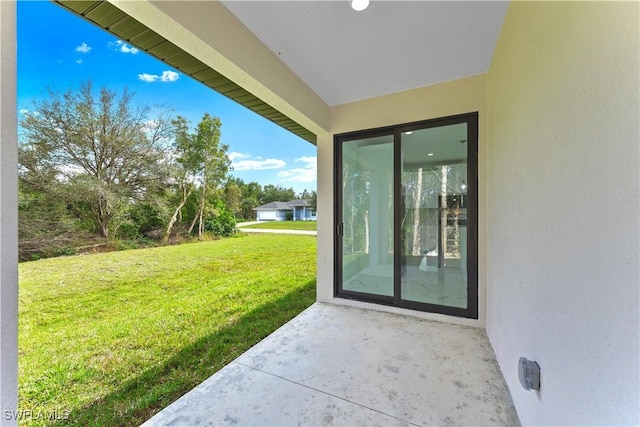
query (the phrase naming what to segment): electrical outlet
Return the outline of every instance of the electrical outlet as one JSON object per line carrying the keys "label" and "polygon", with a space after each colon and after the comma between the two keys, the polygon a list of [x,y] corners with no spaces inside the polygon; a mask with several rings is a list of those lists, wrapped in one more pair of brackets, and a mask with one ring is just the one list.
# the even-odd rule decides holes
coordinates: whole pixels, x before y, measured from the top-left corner
{"label": "electrical outlet", "polygon": [[519,358],[518,371],[519,380],[522,386],[526,390],[540,390],[540,368],[536,361],[531,361],[524,357]]}

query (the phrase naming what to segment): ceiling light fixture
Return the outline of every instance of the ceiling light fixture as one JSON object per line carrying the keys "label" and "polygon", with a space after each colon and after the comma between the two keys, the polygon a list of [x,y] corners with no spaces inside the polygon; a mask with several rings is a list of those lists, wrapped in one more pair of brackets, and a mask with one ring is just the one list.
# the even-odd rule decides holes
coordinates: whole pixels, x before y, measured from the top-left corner
{"label": "ceiling light fixture", "polygon": [[430,157],[434,155],[434,153],[428,153],[428,154],[426,155]]}
{"label": "ceiling light fixture", "polygon": [[410,131],[407,131],[403,133],[406,135],[410,135],[414,132]]}
{"label": "ceiling light fixture", "polygon": [[461,188],[463,191],[466,190],[467,186],[465,180],[462,180],[461,187]]}
{"label": "ceiling light fixture", "polygon": [[369,0],[352,0],[351,5],[352,8],[356,11],[361,11],[365,10],[368,6],[369,4]]}

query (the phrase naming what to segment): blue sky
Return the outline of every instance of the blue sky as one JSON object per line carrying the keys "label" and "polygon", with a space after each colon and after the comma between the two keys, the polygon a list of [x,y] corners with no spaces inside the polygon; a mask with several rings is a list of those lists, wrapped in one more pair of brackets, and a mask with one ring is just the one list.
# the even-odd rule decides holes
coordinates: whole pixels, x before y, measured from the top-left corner
{"label": "blue sky", "polygon": [[172,107],[176,113],[186,117],[195,125],[206,111],[222,120],[222,143],[229,145],[229,156],[234,167],[233,175],[247,182],[256,181],[263,185],[270,184],[292,187],[298,193],[305,189],[316,190],[316,147],[143,52],[48,1],[19,1],[18,6],[18,107],[20,114],[33,109],[33,100],[47,96],[47,86],[60,91],[78,87],[80,82],[91,79],[96,87],[104,86],[119,91],[125,87],[136,94],[133,101],[147,105],[163,104]]}

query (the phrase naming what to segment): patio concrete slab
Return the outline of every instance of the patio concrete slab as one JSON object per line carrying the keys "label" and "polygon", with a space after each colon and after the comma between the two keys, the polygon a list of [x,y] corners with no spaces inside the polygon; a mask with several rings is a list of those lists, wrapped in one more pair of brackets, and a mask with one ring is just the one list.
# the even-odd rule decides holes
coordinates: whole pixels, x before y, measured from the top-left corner
{"label": "patio concrete slab", "polygon": [[258,425],[275,425],[279,426],[292,425],[329,425],[347,420],[351,423],[362,425],[409,425],[399,420],[337,397],[299,385],[290,381],[238,363],[232,363],[207,380],[191,392],[168,408],[145,425],[181,426]]}
{"label": "patio concrete slab", "polygon": [[226,367],[148,421],[144,426],[185,425],[480,425],[519,425],[518,419],[509,394],[484,330],[357,308],[317,303],[242,355]]}

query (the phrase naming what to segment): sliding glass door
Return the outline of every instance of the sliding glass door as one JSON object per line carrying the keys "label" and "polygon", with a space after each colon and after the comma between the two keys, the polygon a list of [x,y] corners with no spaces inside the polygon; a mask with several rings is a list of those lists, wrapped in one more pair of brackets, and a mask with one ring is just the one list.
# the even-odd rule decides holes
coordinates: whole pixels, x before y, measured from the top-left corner
{"label": "sliding glass door", "polygon": [[416,309],[473,318],[477,317],[477,114],[464,115],[336,136],[336,296],[358,299]]}
{"label": "sliding glass door", "polygon": [[401,133],[400,144],[402,156],[401,186],[402,190],[401,229],[401,296],[402,300],[463,308],[467,306],[467,252],[468,241],[467,218],[467,184],[469,180],[467,174],[467,123],[459,123],[405,132]]}
{"label": "sliding glass door", "polygon": [[394,142],[393,133],[374,137],[345,141],[342,147],[342,189],[343,200],[341,214],[344,232],[341,239],[342,259],[342,272],[341,281],[343,290],[355,294],[366,294],[385,297],[390,300],[394,294],[394,238],[393,234],[394,218],[394,199],[393,194],[394,172],[393,158],[394,152]]}

